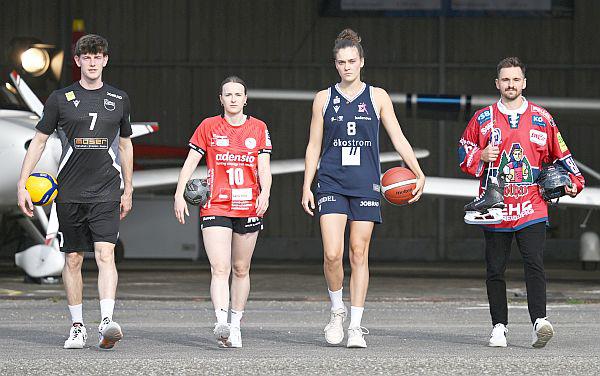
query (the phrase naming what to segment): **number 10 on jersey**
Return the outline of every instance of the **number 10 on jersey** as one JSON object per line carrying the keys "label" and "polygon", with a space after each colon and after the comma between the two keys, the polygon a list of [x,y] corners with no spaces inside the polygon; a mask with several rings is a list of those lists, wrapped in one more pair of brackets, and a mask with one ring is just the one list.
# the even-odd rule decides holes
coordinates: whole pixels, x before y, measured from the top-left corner
{"label": "number 10 on jersey", "polygon": [[231,168],[225,171],[228,175],[229,179],[229,184],[230,186],[237,185],[243,185],[244,181],[243,170],[242,168]]}

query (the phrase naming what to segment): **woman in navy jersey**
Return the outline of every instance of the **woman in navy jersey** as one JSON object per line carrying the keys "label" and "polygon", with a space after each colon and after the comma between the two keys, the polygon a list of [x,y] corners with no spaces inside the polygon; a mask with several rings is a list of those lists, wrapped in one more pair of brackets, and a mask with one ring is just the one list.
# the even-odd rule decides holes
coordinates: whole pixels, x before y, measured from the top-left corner
{"label": "woman in navy jersey", "polygon": [[[351,316],[348,332],[347,347],[367,347],[363,335],[368,333],[361,323],[369,280],[368,257],[369,245],[374,224],[381,223],[380,202],[379,123],[382,122],[396,150],[418,179],[410,202],[416,202],[421,196],[425,179],[411,146],[403,134],[395,114],[390,97],[385,90],[371,86],[361,81],[361,69],[364,65],[364,55],[359,36],[353,30],[345,29],[338,35],[333,48],[334,64],[341,78],[340,82],[316,94],[313,104],[309,141],[306,149],[302,205],[309,216],[318,207],[324,252],[324,273],[327,281],[331,305],[330,321],[324,329],[326,341],[331,344],[340,344],[344,337],[343,323],[347,315],[347,310],[342,300],[344,232],[348,221],[350,228],[349,244],[351,269],[350,287],[351,299]],[[311,187],[317,168],[321,146],[323,150],[319,167],[316,206]]]}

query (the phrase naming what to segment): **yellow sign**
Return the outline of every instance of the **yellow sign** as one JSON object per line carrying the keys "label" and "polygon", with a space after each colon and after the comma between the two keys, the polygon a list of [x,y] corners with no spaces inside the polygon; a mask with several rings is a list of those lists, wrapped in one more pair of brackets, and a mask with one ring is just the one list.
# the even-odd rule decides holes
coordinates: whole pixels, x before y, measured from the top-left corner
{"label": "yellow sign", "polygon": [[563,153],[568,150],[568,148],[559,131],[557,134],[557,137],[560,149]]}
{"label": "yellow sign", "polygon": [[71,101],[71,100],[75,99],[75,95],[73,91],[72,91],[65,93],[65,96],[67,100],[67,101]]}

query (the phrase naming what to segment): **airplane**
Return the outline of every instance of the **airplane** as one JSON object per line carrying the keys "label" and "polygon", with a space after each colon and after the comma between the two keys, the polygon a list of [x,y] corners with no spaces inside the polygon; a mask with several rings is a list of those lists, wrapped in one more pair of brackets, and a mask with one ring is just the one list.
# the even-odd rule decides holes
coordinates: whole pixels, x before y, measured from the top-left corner
{"label": "airplane", "polygon": [[[3,178],[0,182],[0,213],[3,221],[7,218],[16,218],[18,223],[38,244],[15,254],[15,263],[24,270],[28,276],[37,282],[43,282],[60,274],[64,264],[64,256],[59,250],[56,236],[58,232],[58,219],[56,215],[56,207],[53,203],[49,215],[39,206],[35,206],[34,211],[42,230],[38,229],[31,219],[23,216],[16,204],[17,190],[16,189],[22,163],[28,146],[35,133],[35,127],[42,115],[43,105],[37,97],[17,72],[13,71],[10,75],[12,85],[8,83],[4,87],[0,87],[0,127],[3,131],[3,136],[0,140],[0,156],[4,162],[0,168]],[[133,185],[135,189],[146,188],[158,188],[177,185],[180,168],[166,168],[162,169],[143,170],[133,171]],[[58,169],[62,147],[56,133],[49,138],[42,156],[33,172],[46,172],[56,176]],[[271,160],[271,174],[281,174],[304,172],[304,159]],[[132,123],[133,133],[132,138],[154,133],[160,128],[156,122],[143,122],[141,123]],[[380,154],[381,163],[400,161],[400,156],[394,152]],[[207,174],[205,166],[199,166],[191,178],[205,177]],[[424,158],[430,155],[428,150],[415,149],[416,158]]]}

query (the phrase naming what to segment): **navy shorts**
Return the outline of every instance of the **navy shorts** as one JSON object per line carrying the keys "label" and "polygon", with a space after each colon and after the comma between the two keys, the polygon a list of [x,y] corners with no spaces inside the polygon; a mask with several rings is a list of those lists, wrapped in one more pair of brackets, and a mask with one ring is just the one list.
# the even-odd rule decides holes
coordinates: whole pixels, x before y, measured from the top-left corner
{"label": "navy shorts", "polygon": [[234,233],[243,234],[255,232],[263,229],[263,219],[260,217],[237,217],[215,216],[203,216],[201,219],[201,229],[212,227],[224,227],[232,229]]}
{"label": "navy shorts", "polygon": [[317,208],[319,216],[327,214],[346,214],[349,221],[370,221],[378,224],[382,222],[380,207],[380,199],[355,197],[332,193],[319,193],[317,196]]}
{"label": "navy shorts", "polygon": [[120,202],[116,201],[112,202],[86,203],[57,203],[56,208],[59,225],[58,237],[61,251],[66,252],[89,252],[94,251],[94,242],[105,242],[116,244],[119,235],[120,215]]}

